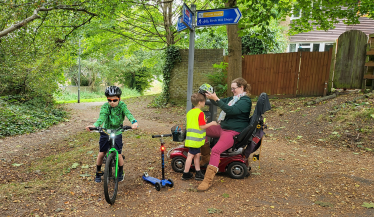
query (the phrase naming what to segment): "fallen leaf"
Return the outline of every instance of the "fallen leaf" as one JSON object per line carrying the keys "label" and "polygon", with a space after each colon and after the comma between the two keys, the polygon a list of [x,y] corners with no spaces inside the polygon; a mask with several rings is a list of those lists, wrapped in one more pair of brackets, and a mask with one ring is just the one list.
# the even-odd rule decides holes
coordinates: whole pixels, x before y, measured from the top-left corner
{"label": "fallen leaf", "polygon": [[24,164],[20,163],[22,164],[13,163],[15,164],[12,164],[13,166],[18,167]]}
{"label": "fallen leaf", "polygon": [[368,208],[374,208],[374,203],[371,203],[363,202],[362,206]]}
{"label": "fallen leaf", "polygon": [[214,208],[208,208],[208,213],[210,214],[217,213],[221,213],[222,211],[218,209]]}
{"label": "fallen leaf", "polygon": [[333,207],[333,204],[332,204],[328,202],[316,201],[315,204],[317,204],[323,207]]}
{"label": "fallen leaf", "polygon": [[222,195],[224,198],[229,198],[229,194],[225,193]]}
{"label": "fallen leaf", "polygon": [[73,163],[71,167],[71,168],[76,169],[77,167],[78,165],[79,167],[79,163]]}

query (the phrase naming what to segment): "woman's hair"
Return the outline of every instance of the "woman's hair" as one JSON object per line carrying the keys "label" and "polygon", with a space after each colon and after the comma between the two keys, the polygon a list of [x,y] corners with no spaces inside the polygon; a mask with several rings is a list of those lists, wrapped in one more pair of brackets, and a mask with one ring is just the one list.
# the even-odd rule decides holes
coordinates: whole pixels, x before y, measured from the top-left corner
{"label": "woman's hair", "polygon": [[204,95],[203,95],[199,93],[195,93],[191,95],[191,101],[194,106],[198,106],[196,105],[200,102],[204,102],[206,100]]}
{"label": "woman's hair", "polygon": [[230,83],[237,83],[238,88],[239,87],[243,87],[243,91],[247,93],[247,95],[250,95],[251,88],[250,84],[248,84],[246,80],[240,77],[235,79]]}

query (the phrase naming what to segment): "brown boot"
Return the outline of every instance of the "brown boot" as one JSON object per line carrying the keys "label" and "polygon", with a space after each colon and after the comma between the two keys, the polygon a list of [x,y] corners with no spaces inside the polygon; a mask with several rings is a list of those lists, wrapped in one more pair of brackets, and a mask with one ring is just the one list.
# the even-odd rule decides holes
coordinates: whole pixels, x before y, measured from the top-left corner
{"label": "brown boot", "polygon": [[209,163],[210,159],[210,146],[209,142],[207,142],[200,148],[201,152],[201,158],[200,165],[203,166],[204,166]]}
{"label": "brown boot", "polygon": [[208,190],[211,185],[212,185],[213,179],[218,170],[218,168],[214,166],[210,165],[208,165],[204,178],[204,179],[200,185],[198,186],[197,190],[200,191],[204,191]]}

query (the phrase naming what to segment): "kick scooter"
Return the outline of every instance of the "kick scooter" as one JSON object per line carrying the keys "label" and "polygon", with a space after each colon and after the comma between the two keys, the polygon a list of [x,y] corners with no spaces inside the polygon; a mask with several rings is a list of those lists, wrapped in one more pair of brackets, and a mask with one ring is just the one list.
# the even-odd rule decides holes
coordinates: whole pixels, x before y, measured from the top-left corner
{"label": "kick scooter", "polygon": [[164,143],[163,137],[170,137],[173,135],[171,134],[165,134],[163,135],[152,135],[152,139],[153,138],[161,137],[160,141],[161,143],[161,148],[160,146],[161,151],[162,167],[162,178],[161,180],[153,177],[150,177],[147,172],[144,172],[144,174],[142,177],[145,181],[149,182],[154,185],[157,191],[160,191],[162,187],[168,186],[172,188],[174,185],[173,181],[170,179],[165,179],[164,170],[164,157],[165,145],[164,147],[165,141]]}

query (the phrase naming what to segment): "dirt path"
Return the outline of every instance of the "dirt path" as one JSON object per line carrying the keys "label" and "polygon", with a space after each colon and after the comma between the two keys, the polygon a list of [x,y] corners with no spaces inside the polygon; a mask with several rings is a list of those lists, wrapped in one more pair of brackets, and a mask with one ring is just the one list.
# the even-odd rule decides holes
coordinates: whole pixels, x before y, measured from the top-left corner
{"label": "dirt path", "polygon": [[[374,162],[373,155],[367,152],[355,153],[345,148],[333,146],[323,146],[313,137],[308,137],[308,128],[296,127],[288,129],[275,130],[287,124],[294,124],[283,121],[292,118],[290,113],[279,115],[279,110],[271,111],[267,116],[269,128],[267,135],[273,134],[265,138],[261,151],[261,161],[251,162],[252,174],[243,180],[232,180],[225,174],[218,174],[215,178],[213,187],[205,193],[199,193],[194,190],[200,182],[196,181],[182,181],[180,173],[175,173],[167,163],[166,176],[175,182],[175,187],[157,192],[152,185],[145,183],[141,180],[142,172],[148,171],[151,176],[159,177],[161,173],[158,141],[150,139],[150,133],[169,133],[171,126],[184,120],[184,108],[152,109],[145,107],[150,98],[128,99],[129,108],[140,124],[141,131],[126,134],[126,174],[125,181],[120,183],[116,204],[110,207],[105,201],[101,184],[94,183],[91,177],[82,178],[82,174],[94,172],[95,157],[85,153],[96,153],[96,136],[81,140],[76,135],[86,135],[83,127],[94,122],[102,103],[69,104],[72,114],[70,121],[40,132],[8,138],[0,140],[0,151],[2,163],[0,174],[0,216],[127,216],[208,216],[210,212],[216,212],[212,215],[226,216],[374,216],[374,209],[368,209],[361,206],[364,202],[374,202]],[[81,149],[83,154],[73,161],[90,165],[89,169],[76,169],[55,177],[48,177],[54,171],[53,164],[59,164],[59,155]],[[48,168],[36,170],[37,161],[50,162],[50,173]],[[47,177],[52,184],[44,185],[37,181]],[[168,149],[177,145],[169,140],[166,146]],[[15,163],[23,163],[20,167],[10,166]],[[284,138],[291,135],[295,142]],[[295,140],[298,135],[304,135],[303,139]]]}

